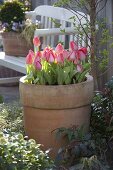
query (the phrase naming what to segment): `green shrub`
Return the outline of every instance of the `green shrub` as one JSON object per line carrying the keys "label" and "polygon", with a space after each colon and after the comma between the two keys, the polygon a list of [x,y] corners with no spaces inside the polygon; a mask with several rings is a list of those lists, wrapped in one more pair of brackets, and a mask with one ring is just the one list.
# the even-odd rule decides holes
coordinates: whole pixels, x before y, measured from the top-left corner
{"label": "green shrub", "polygon": [[0,128],[2,132],[5,129],[7,129],[7,131],[18,132],[23,133],[24,135],[23,120],[23,111],[21,105],[17,102],[12,102],[14,103],[9,104],[11,103],[7,104],[0,104]]}
{"label": "green shrub", "polygon": [[21,29],[22,22],[25,20],[24,5],[21,3],[15,0],[16,1],[8,1],[4,3],[1,7],[0,14],[0,21],[2,22],[3,26],[5,29],[5,31],[9,31],[14,30],[13,27],[15,27],[15,30]]}
{"label": "green shrub", "polygon": [[113,135],[113,76],[112,78],[105,86],[105,87],[102,92],[97,92],[93,100],[92,105],[91,122],[91,130],[94,137],[99,136],[99,138],[106,138],[108,141]]}
{"label": "green shrub", "polygon": [[102,158],[104,158],[104,160],[108,160],[107,161],[112,168],[110,169],[113,169],[113,153],[112,155],[113,149],[113,76],[112,79],[107,83],[106,83],[105,87],[102,92],[100,92],[96,93],[95,97],[94,97],[92,105],[91,122],[91,132],[92,136],[95,141],[96,145],[96,150],[98,154]]}
{"label": "green shrub", "polygon": [[48,156],[46,152],[44,152],[40,149],[40,145],[36,143],[33,139],[28,140],[24,140],[23,135],[14,133],[8,134],[0,133],[0,170],[43,170],[47,168],[49,168],[50,169],[53,165],[53,163]]}
{"label": "green shrub", "polygon": [[57,156],[55,162],[56,165],[60,167],[64,167],[65,170],[71,169],[69,170],[108,170],[109,168],[106,161],[104,161],[98,156],[96,148],[95,141],[91,138],[91,134],[84,134],[83,127],[79,128],[75,126],[70,127],[72,128],[60,128],[56,130],[57,135],[60,135],[60,137],[67,137],[69,144],[68,142],[67,146],[60,148]]}

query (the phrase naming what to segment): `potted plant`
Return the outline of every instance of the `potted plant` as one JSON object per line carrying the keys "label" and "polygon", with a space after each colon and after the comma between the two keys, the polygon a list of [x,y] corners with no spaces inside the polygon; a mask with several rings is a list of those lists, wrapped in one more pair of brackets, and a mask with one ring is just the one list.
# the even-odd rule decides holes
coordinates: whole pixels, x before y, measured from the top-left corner
{"label": "potted plant", "polygon": [[31,49],[32,47],[26,40],[26,39],[21,36],[21,33],[25,27],[25,16],[24,5],[21,3],[15,0],[13,1],[8,1],[4,3],[1,7],[0,12],[0,19],[2,26],[3,33],[2,31],[3,46],[4,50],[7,55],[18,56],[26,56],[30,47]]}
{"label": "potted plant", "polygon": [[26,76],[20,79],[20,95],[21,99],[24,109],[24,124],[26,133],[30,138],[34,138],[37,142],[43,144],[45,149],[53,147],[53,154],[56,152],[60,146],[65,144],[64,143],[56,140],[55,135],[51,132],[56,129],[62,127],[70,127],[70,125],[84,126],[84,131],[87,132],[89,128],[90,118],[90,104],[92,100],[93,94],[93,78],[88,74],[90,69],[90,64],[86,58],[87,54],[87,48],[78,48],[75,42],[71,41],[69,50],[65,50],[61,44],[58,44],[54,51],[51,47],[46,47],[43,51],[39,51],[40,40],[37,36],[33,40],[35,48],[35,51],[30,50],[26,58],[26,62],[27,74]]}

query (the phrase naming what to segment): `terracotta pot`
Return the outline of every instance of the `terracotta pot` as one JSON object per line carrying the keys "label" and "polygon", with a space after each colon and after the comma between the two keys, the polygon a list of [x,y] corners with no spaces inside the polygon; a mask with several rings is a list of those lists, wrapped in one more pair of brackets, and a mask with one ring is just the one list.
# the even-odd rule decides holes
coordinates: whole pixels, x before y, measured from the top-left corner
{"label": "terracotta pot", "polygon": [[77,125],[80,126],[84,125],[84,130],[88,132],[90,120],[90,113],[91,109],[90,104],[92,100],[93,94],[93,79],[90,75],[86,81],[78,84],[64,85],[59,85],[53,86],[47,85],[43,85],[25,84],[24,81],[25,77],[20,78],[20,86],[19,86],[21,101],[23,105],[24,109],[24,121],[25,131],[27,135],[31,138],[33,138],[39,143],[44,145],[44,149],[53,148],[53,154],[57,152],[59,147],[63,145],[64,144],[60,141],[56,140],[55,135],[54,133],[50,133],[54,130],[61,127],[69,127],[73,125]]}
{"label": "terracotta pot", "polygon": [[30,49],[33,49],[33,46],[32,45],[28,45],[27,41],[23,38],[20,36],[20,33],[10,32],[4,32],[3,34],[2,32],[3,47],[4,50],[7,55],[16,56],[20,56],[25,57],[28,53]]}

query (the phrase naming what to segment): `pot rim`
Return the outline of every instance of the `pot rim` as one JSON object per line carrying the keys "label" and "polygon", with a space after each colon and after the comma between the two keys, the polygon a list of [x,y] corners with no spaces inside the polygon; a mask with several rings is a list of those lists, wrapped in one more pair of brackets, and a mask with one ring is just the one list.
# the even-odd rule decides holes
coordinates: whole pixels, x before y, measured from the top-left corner
{"label": "pot rim", "polygon": [[34,84],[30,84],[24,83],[24,78],[25,80],[26,76],[21,77],[19,80],[20,83],[25,84],[28,86],[36,86],[36,85],[40,87],[44,87],[51,88],[51,87],[53,88],[60,87],[66,87],[73,86],[77,85],[75,86],[83,85],[89,82],[92,82],[93,81],[93,77],[90,75],[88,75],[86,76],[87,80],[80,83],[73,84],[63,85],[44,85]]}

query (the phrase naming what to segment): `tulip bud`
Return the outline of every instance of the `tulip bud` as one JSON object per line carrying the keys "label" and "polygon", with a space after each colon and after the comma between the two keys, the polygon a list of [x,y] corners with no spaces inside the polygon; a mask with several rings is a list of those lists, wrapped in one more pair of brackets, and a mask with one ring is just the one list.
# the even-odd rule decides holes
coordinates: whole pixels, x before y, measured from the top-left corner
{"label": "tulip bud", "polygon": [[73,41],[70,42],[70,47],[71,51],[79,50],[78,49],[78,48],[77,44]]}
{"label": "tulip bud", "polygon": [[36,57],[34,61],[34,65],[37,70],[41,70],[42,68],[42,67],[39,57]]}
{"label": "tulip bud", "polygon": [[39,37],[35,37],[34,36],[33,41],[34,46],[38,46],[38,48],[41,44]]}
{"label": "tulip bud", "polygon": [[27,56],[26,57],[26,64],[32,64],[33,63],[34,53],[32,50],[29,50],[29,52]]}
{"label": "tulip bud", "polygon": [[62,53],[64,49],[61,43],[60,43],[56,46],[55,51],[55,52],[59,54],[60,53]]}

